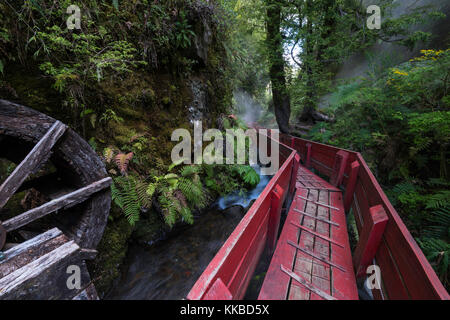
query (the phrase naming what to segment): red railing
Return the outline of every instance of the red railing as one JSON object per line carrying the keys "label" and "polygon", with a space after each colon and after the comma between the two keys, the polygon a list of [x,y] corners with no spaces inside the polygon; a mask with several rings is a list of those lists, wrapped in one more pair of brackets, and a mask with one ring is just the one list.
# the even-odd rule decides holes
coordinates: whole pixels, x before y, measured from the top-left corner
{"label": "red railing", "polygon": [[[261,255],[267,244],[270,251],[275,248],[279,225],[282,206],[288,196],[294,193],[295,181],[300,159],[295,151],[280,143],[280,159],[281,167],[271,180],[255,202],[205,270],[189,293],[187,298],[192,300],[209,299],[242,299]],[[268,149],[269,151],[273,140],[268,138]]]}
{"label": "red railing", "polygon": [[[291,146],[298,151],[305,166],[313,168],[321,174],[333,179],[339,179],[339,168],[343,171],[341,186],[345,191],[344,204],[346,210],[352,209],[356,222],[358,231],[361,235],[365,221],[370,221],[370,211],[380,204],[388,216],[388,220],[380,243],[375,255],[375,264],[381,268],[382,290],[373,290],[374,299],[449,299],[450,297],[431,266],[394,208],[388,199],[366,163],[360,153],[340,149],[335,147],[281,134],[280,141]],[[347,156],[345,161],[340,161],[342,153]]]}
{"label": "red railing", "polygon": [[[272,250],[275,248],[279,225],[281,209],[286,198],[294,193],[296,175],[301,157],[304,165],[329,178],[331,183],[344,189],[344,206],[347,212],[351,207],[355,216],[358,232],[362,233],[365,222],[373,223],[374,213],[384,209],[388,222],[383,224],[383,235],[376,242],[376,247],[370,247],[375,257],[374,262],[381,269],[382,290],[373,289],[374,299],[449,299],[449,296],[436,274],[397,213],[389,201],[362,157],[359,153],[346,150],[282,134],[279,139],[281,168],[272,179],[200,277],[188,295],[187,299],[242,299],[261,255],[266,245]],[[270,143],[274,143],[274,139],[268,139],[270,148]]]}

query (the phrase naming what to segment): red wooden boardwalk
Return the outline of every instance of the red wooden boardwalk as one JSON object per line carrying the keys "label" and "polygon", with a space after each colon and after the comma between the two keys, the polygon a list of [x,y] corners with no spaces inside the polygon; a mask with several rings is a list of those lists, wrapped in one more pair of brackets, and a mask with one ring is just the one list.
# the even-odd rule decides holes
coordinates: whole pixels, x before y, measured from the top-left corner
{"label": "red wooden boardwalk", "polygon": [[258,299],[269,300],[311,300],[324,299],[328,300],[339,299],[358,299],[358,296],[347,232],[346,221],[341,191],[303,167],[300,167],[297,176],[296,186],[297,190],[288,214],[260,294]]}
{"label": "red wooden boardwalk", "polygon": [[[187,297],[190,300],[217,299],[243,299],[258,262],[265,248],[274,253],[258,299],[303,299],[307,300],[322,299],[358,299],[356,278],[363,281],[368,276],[369,266],[378,267],[377,284],[371,291],[374,299],[450,299],[449,295],[419,247],[381,188],[360,153],[281,134],[278,140],[264,134],[259,139],[267,139],[268,146],[274,143],[278,144],[281,167],[196,282]],[[354,251],[350,251],[346,220],[346,212],[354,215],[359,240]],[[289,209],[279,238],[277,238],[282,210],[286,205]]]}

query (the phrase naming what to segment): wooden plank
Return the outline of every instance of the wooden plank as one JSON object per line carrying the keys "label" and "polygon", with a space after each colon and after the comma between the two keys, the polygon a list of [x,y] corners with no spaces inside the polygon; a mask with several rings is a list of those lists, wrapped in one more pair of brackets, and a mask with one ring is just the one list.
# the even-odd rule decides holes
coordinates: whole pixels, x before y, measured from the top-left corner
{"label": "wooden plank", "polygon": [[284,190],[277,184],[274,188],[271,193],[271,207],[270,211],[268,227],[267,236],[267,243],[270,256],[275,249],[278,233],[280,223],[280,219],[282,203],[281,202],[283,198],[283,193],[287,190]]}
{"label": "wooden plank", "polygon": [[287,274],[296,281],[304,286],[309,290],[327,300],[337,300],[337,299],[320,290],[316,288],[299,275],[291,271],[282,265],[281,266],[281,270],[285,273]]}
{"label": "wooden plank", "polygon": [[11,273],[43,255],[44,255],[60,246],[66,242],[68,242],[68,238],[59,231],[61,230],[54,228],[48,231],[18,245],[6,251],[4,260],[0,261],[0,278],[1,278]]}
{"label": "wooden plank", "polygon": [[347,270],[343,267],[334,263],[333,262],[314,253],[301,247],[293,242],[289,240],[288,241],[287,243],[306,254],[323,262],[329,264],[329,265],[338,269],[344,272],[347,272]]}
{"label": "wooden plank", "polygon": [[[331,273],[331,269],[329,265],[315,258],[313,259],[312,282],[313,285],[330,295],[332,294],[331,287],[332,278]],[[314,240],[314,247],[313,252],[320,257],[324,257],[331,261],[330,242],[316,236]],[[316,225],[315,229],[317,233],[325,235],[330,238],[330,225],[320,221],[316,221]],[[326,219],[330,219],[330,213],[328,208],[321,206],[317,206],[317,216]],[[316,198],[317,200],[323,203],[330,204],[329,199],[329,192],[325,191],[319,191]],[[314,293],[311,293],[311,300],[321,300],[323,298]]]}
{"label": "wooden plank", "polygon": [[19,164],[11,174],[3,183],[0,187],[0,210],[7,202],[29,175],[37,171],[42,164],[48,159],[51,150],[55,144],[65,131],[67,127],[63,123],[56,121],[48,131],[34,147],[21,163]]}
{"label": "wooden plank", "polygon": [[[289,241],[292,241],[300,246],[309,250],[314,250],[314,235],[298,230],[299,234],[297,242],[295,239],[288,239],[285,244],[285,245],[295,249],[295,264],[293,270],[295,272],[302,275],[307,281],[312,282],[313,280],[312,276],[313,270],[313,257],[298,250],[289,244]],[[308,215],[297,216],[297,222],[306,227],[314,230],[316,225],[316,221],[315,219],[317,211],[317,205],[316,205],[309,201],[305,201],[304,212],[308,214]],[[291,280],[288,300],[310,300],[312,295],[310,290],[296,282]],[[309,190],[305,195],[305,198],[318,195],[318,191],[313,190]],[[300,198],[298,199],[304,201],[304,200]],[[298,209],[294,207],[295,211]]]}
{"label": "wooden plank", "polygon": [[301,214],[317,220],[328,223],[329,224],[333,225],[337,227],[339,227],[339,224],[336,223],[330,220],[329,220],[312,215],[303,211],[299,210],[295,208],[294,207],[294,211],[295,211]]}
{"label": "wooden plank", "polygon": [[[333,210],[331,208],[331,219],[336,223],[340,223],[341,229],[331,228],[330,233],[330,237],[343,244],[346,248],[342,248],[331,243],[331,254],[332,252],[331,260],[335,263],[340,265],[346,268],[347,272],[343,272],[338,269],[333,269],[332,274],[333,291],[332,295],[339,299],[358,300],[358,293],[355,276],[353,270],[352,257],[347,229],[346,216],[342,214],[333,214]],[[340,212],[343,211],[343,197],[341,193],[330,193],[330,202],[340,209]]]}
{"label": "wooden plank", "polygon": [[353,256],[353,263],[357,278],[365,275],[367,267],[371,264],[377,252],[387,223],[389,219],[381,204],[370,208],[370,213],[368,221],[365,222],[362,233],[360,235],[358,243]]}
{"label": "wooden plank", "polygon": [[328,237],[311,230],[294,222],[292,222],[290,223],[298,228],[302,229],[302,230],[312,234],[313,235],[320,238],[332,243],[333,243],[343,248],[344,248],[344,245],[343,245]]}
{"label": "wooden plank", "polygon": [[333,206],[317,201],[311,199],[303,198],[301,197],[303,196],[298,196],[304,200],[310,201],[315,204],[318,205],[322,206],[336,210],[340,210],[339,209]]}
{"label": "wooden plank", "polygon": [[[66,284],[68,276],[66,268],[70,265],[77,265],[80,263],[78,255],[79,247],[74,241],[70,241],[30,263],[0,279],[0,299],[10,300],[31,299],[63,299],[72,298],[76,292],[68,288]],[[81,285],[90,282],[87,270],[83,270],[81,277]]]}
{"label": "wooden plank", "polygon": [[383,294],[377,293],[377,289],[372,290],[374,297],[382,298],[383,296],[391,300],[407,300],[411,299],[411,298],[398,270],[398,268],[386,243],[384,239],[382,239],[377,253],[376,260],[377,265],[380,267],[381,273],[381,280],[383,285],[382,288],[386,290]]}
{"label": "wooden plank", "polygon": [[353,197],[358,176],[359,169],[360,165],[357,161],[355,161],[351,163],[350,175],[346,186],[344,202],[344,208],[346,212],[350,210],[350,208]]}
{"label": "wooden plank", "polygon": [[382,204],[388,216],[390,221],[386,227],[385,232],[383,237],[386,241],[395,260],[397,266],[412,299],[450,299],[450,295],[447,292],[421,250],[386,196],[362,157],[358,153],[358,160],[362,167],[359,173],[360,179],[367,193],[370,205]]}
{"label": "wooden plank", "polygon": [[341,150],[336,153],[336,154],[333,167],[333,173],[331,177],[330,178],[330,183],[335,186],[337,187],[341,185],[344,176],[344,172],[347,165],[347,162],[349,155],[346,151]]}
{"label": "wooden plank", "polygon": [[[291,281],[289,276],[280,271],[280,265],[283,264],[287,267],[292,269],[294,266],[296,250],[287,244],[287,240],[292,239],[298,242],[298,229],[289,223],[291,221],[300,221],[300,220],[293,210],[296,206],[304,210],[306,207],[306,202],[296,197],[295,197],[287,216],[285,224],[283,228],[274,254],[265,277],[258,299],[259,300],[283,300],[287,299],[289,287]],[[307,195],[307,190],[297,190],[297,195],[302,194]]]}
{"label": "wooden plank", "polygon": [[312,145],[311,143],[307,143],[306,146],[306,161],[305,165],[307,168],[311,168],[311,164],[312,150]]}
{"label": "wooden plank", "polygon": [[8,232],[15,230],[27,224],[62,208],[68,208],[73,206],[86,200],[93,194],[111,186],[112,179],[108,177],[93,183],[85,187],[61,197],[46,203],[43,205],[32,209],[24,213],[14,217],[4,222],[3,225]]}

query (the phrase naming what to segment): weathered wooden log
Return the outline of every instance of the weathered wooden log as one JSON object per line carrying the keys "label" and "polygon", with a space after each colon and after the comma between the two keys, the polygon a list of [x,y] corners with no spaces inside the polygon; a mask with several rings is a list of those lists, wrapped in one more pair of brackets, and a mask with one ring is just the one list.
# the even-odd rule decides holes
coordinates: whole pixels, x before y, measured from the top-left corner
{"label": "weathered wooden log", "polygon": [[[61,245],[51,251],[29,263],[17,269],[0,279],[0,299],[5,300],[32,299],[71,299],[78,294],[77,288],[70,285],[71,270],[79,270],[79,287],[90,285],[90,277],[84,262],[81,260],[80,251],[80,247],[72,240]],[[75,267],[72,269],[68,267]]]}
{"label": "weathered wooden log", "polygon": [[5,258],[0,263],[0,278],[1,278],[9,274],[31,262],[39,257],[48,253],[69,240],[58,228],[54,228],[18,245],[4,252]]}
{"label": "weathered wooden log", "polygon": [[[36,153],[30,151],[41,141],[57,141],[53,138],[59,135],[52,131],[52,139],[43,139],[49,131],[57,123],[55,119],[29,108],[7,101],[0,99],[0,155],[9,160],[20,164],[27,155]],[[104,165],[88,143],[72,130],[69,127],[54,145],[49,159],[56,169],[61,181],[67,190],[77,190],[108,177]],[[80,208],[75,216],[60,215],[56,225],[68,236],[73,239],[83,248],[95,248],[100,240],[107,222],[111,199],[110,190],[107,188],[92,195]],[[48,188],[44,185],[36,183],[33,187],[45,195]],[[62,126],[56,125],[59,129],[56,131],[62,130]],[[16,181],[23,182],[23,176]],[[13,187],[18,189],[21,183]]]}
{"label": "weathered wooden log", "polygon": [[112,181],[111,177],[108,177],[93,183],[83,188],[46,203],[45,204],[14,217],[4,222],[3,225],[7,232],[13,231],[42,217],[63,208],[68,208],[86,200],[93,194],[110,186]]}
{"label": "weathered wooden log", "polygon": [[9,199],[16,191],[29,175],[37,171],[37,170],[48,158],[52,148],[65,131],[67,127],[59,121],[56,121],[49,130],[35,146],[25,158],[8,177],[0,187],[0,209],[4,206]]}

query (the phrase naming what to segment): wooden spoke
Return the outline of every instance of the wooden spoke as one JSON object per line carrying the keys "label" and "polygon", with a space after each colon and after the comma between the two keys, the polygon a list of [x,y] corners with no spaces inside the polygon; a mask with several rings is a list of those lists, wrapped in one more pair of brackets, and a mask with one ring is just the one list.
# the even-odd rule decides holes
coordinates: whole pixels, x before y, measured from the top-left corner
{"label": "wooden spoke", "polygon": [[111,177],[108,177],[93,183],[87,186],[65,195],[46,203],[45,204],[14,217],[4,222],[3,225],[7,232],[17,229],[40,218],[45,216],[62,208],[69,208],[88,199],[93,194],[110,186],[112,181]]}
{"label": "wooden spoke", "polygon": [[0,187],[0,209],[4,207],[4,206],[10,198],[22,184],[28,176],[34,172],[46,161],[51,150],[55,144],[65,131],[67,126],[57,120],[48,131],[25,158],[16,168],[13,172],[4,182]]}

